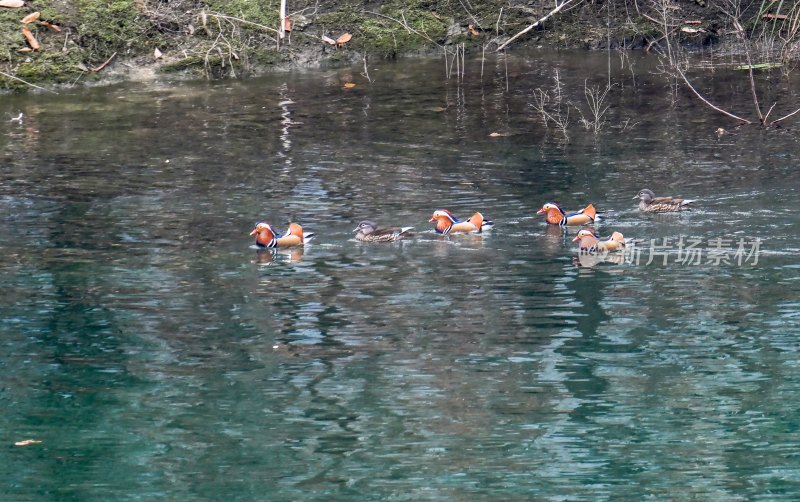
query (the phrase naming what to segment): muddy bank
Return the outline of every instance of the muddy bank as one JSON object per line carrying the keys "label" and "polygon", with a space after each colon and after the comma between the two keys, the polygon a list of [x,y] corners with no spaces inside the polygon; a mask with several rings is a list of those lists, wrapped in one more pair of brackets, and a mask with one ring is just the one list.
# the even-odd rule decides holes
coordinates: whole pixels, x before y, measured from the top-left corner
{"label": "muddy bank", "polygon": [[526,47],[602,49],[613,48],[657,50],[668,44],[677,48],[709,47],[746,37],[755,40],[769,36],[784,41],[770,57],[793,58],[798,49],[791,22],[800,16],[800,8],[780,14],[749,4],[736,19],[702,0],[598,1],[572,0],[555,14],[553,1],[447,0],[372,0],[288,1],[285,39],[279,39],[279,0],[257,2],[250,0],[56,0],[24,2],[20,8],[0,8],[0,35],[7,49],[0,57],[0,86],[6,90],[29,90],[38,86],[50,89],[133,78],[155,78],[160,75],[197,78],[242,78],[285,67],[349,64],[367,58],[387,58],[424,53],[442,53],[462,44],[466,52],[494,51],[520,31],[548,15],[547,20],[513,41],[508,50]]}

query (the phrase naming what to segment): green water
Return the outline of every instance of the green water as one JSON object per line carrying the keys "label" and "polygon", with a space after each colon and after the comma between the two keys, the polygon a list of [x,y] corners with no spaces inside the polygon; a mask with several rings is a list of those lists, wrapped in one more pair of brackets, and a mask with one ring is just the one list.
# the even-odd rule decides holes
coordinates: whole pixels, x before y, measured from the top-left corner
{"label": "green water", "polygon": [[[0,203],[0,405],[0,500],[460,500],[797,500],[800,496],[800,368],[797,337],[800,333],[797,134],[791,124],[779,131],[734,128],[681,90],[675,95],[650,59],[613,59],[607,123],[597,136],[582,129],[573,110],[569,144],[543,124],[534,106],[534,89],[551,87],[557,68],[568,100],[584,107],[583,80],[602,85],[608,77],[606,56],[530,53],[505,62],[471,63],[464,81],[446,80],[441,60],[375,64],[370,86],[355,69],[296,72],[243,82],[129,85],[5,99],[0,104]],[[574,210],[592,201],[605,218],[599,233],[621,232],[644,252],[640,261],[579,266],[572,236],[545,225],[535,211],[553,199]],[[248,234],[259,219],[281,227],[294,220],[318,235],[305,249],[272,254],[256,251]],[[426,220],[441,207],[465,219],[478,209],[497,224],[488,235],[441,237]],[[696,210],[682,215],[644,215],[631,198],[644,186],[661,194],[700,199]],[[415,240],[371,246],[352,239],[352,230],[361,219],[416,228]],[[703,91],[746,114],[752,105],[742,76],[718,71]],[[717,238],[760,248],[740,264],[731,250],[717,266],[710,254]],[[697,241],[704,254],[700,264],[678,262],[678,238]],[[787,82],[774,91],[781,107],[796,102],[797,94]],[[655,244],[668,250],[647,264]],[[731,131],[720,139],[713,132],[720,126]],[[7,120],[23,111],[23,123]]]}

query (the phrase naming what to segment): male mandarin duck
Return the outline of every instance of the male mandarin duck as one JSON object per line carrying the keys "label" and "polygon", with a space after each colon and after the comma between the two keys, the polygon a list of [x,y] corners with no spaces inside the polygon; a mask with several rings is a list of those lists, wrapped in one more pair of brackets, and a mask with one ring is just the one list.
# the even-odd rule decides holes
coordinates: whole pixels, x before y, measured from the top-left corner
{"label": "male mandarin duck", "polygon": [[654,192],[648,189],[641,189],[632,199],[640,199],[639,209],[646,212],[660,213],[665,212],[678,212],[691,209],[689,205],[697,201],[679,198],[667,197],[655,197]]}
{"label": "male mandarin duck", "polygon": [[413,227],[405,227],[379,228],[376,223],[368,220],[364,220],[353,230],[356,240],[368,242],[389,242],[399,240],[414,235],[409,232]]}
{"label": "male mandarin duck", "polygon": [[459,221],[450,211],[443,209],[437,209],[428,222],[436,222],[435,231],[440,234],[481,232],[487,230],[493,226],[493,222],[485,219],[481,213],[477,212],[466,221]]}
{"label": "male mandarin duck", "polygon": [[258,222],[250,235],[256,235],[255,242],[257,246],[269,248],[282,248],[302,245],[311,240],[315,234],[308,232],[303,232],[301,225],[294,223],[290,224],[285,234],[279,235],[270,224],[263,222]]}
{"label": "male mandarin duck", "polygon": [[565,213],[556,203],[548,202],[536,213],[537,215],[546,213],[546,220],[549,224],[562,226],[573,225],[581,225],[593,223],[599,218],[593,205],[591,203],[583,209],[579,211],[569,213]]}
{"label": "male mandarin duck", "polygon": [[605,240],[600,240],[599,236],[593,228],[587,228],[579,231],[572,242],[579,242],[579,250],[587,252],[611,252],[623,250],[625,246],[625,240],[623,235],[619,232],[613,232],[611,236]]}

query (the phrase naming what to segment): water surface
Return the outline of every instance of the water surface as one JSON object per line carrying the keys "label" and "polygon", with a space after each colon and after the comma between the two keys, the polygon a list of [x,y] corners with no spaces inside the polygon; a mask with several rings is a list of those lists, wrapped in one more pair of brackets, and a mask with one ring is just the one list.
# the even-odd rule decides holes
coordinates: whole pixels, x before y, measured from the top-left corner
{"label": "water surface", "polygon": [[[568,143],[556,129],[544,127],[534,105],[535,88],[551,90],[557,69],[565,100],[585,110],[584,83],[603,86],[609,77],[607,55],[530,53],[504,61],[471,62],[463,80],[447,79],[441,59],[375,63],[369,84],[356,68],[278,74],[244,82],[146,83],[5,99],[0,106],[0,147],[4,167],[0,176],[0,334],[2,499],[11,500],[486,500],[604,500],[666,498],[796,500],[800,495],[800,411],[798,236],[798,141],[792,123],[778,132],[739,127],[669,85],[652,59],[612,55],[610,107],[599,135],[584,131],[573,108]],[[571,210],[593,202],[606,219],[599,232],[619,231],[642,247],[641,261],[578,266],[571,236],[533,216],[542,203],[554,200]],[[274,253],[256,251],[248,234],[259,219],[281,227],[295,220],[318,237],[303,249]],[[478,209],[497,224],[486,236],[435,236],[426,220],[439,207],[465,218]],[[742,113],[752,113],[749,90],[743,76],[719,71],[699,85],[710,97]],[[631,198],[642,187],[700,200],[695,211],[679,215],[643,215]],[[352,228],[367,217],[386,225],[415,226],[416,239],[393,244],[364,244],[352,240]],[[761,239],[759,252],[740,263],[728,252],[728,264],[709,261],[714,238],[733,248]],[[704,253],[700,264],[677,262],[679,238],[698,240]],[[798,101],[795,88],[771,74],[773,97],[781,108]],[[668,251],[649,262],[651,239]],[[14,447],[27,438],[42,443]],[[7,120],[23,111],[22,123]]]}

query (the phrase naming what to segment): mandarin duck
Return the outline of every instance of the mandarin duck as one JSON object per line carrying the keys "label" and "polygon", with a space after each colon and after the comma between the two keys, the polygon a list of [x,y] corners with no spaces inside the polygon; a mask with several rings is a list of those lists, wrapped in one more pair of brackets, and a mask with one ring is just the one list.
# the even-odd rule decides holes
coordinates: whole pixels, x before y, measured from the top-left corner
{"label": "mandarin duck", "polygon": [[310,232],[303,232],[301,225],[294,223],[290,224],[285,234],[279,235],[270,224],[263,222],[258,222],[250,235],[255,235],[255,242],[257,246],[269,248],[282,248],[303,245],[312,239],[315,234]]}
{"label": "mandarin duck", "polygon": [[535,214],[546,214],[546,220],[548,224],[563,226],[572,225],[581,225],[593,223],[600,219],[594,207],[591,203],[583,209],[579,211],[569,213],[565,213],[556,203],[548,202]]}
{"label": "mandarin duck", "polygon": [[678,212],[691,209],[689,205],[697,201],[679,198],[667,197],[655,197],[654,192],[648,189],[641,189],[632,199],[639,199],[639,209],[646,212],[660,213],[667,212]]}
{"label": "mandarin duck", "polygon": [[580,230],[572,242],[577,242],[581,251],[590,253],[597,252],[611,252],[623,250],[625,246],[625,240],[623,235],[619,232],[613,232],[611,236],[605,240],[600,240],[599,236],[593,228],[586,228]]}
{"label": "mandarin duck", "polygon": [[388,242],[395,241],[414,235],[409,232],[413,227],[405,227],[379,228],[376,223],[368,220],[363,220],[354,230],[356,240],[368,242]]}
{"label": "mandarin duck", "polygon": [[443,209],[437,209],[428,222],[436,222],[435,231],[440,234],[461,233],[479,233],[492,227],[494,222],[485,219],[481,213],[477,212],[466,221],[459,221],[450,211]]}

